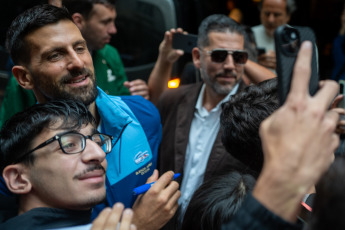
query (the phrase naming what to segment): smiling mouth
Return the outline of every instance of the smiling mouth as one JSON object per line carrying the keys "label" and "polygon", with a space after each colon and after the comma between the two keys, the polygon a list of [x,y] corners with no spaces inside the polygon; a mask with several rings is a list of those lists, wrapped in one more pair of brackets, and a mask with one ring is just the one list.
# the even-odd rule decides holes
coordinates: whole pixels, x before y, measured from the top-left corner
{"label": "smiling mouth", "polygon": [[85,77],[79,79],[73,80],[72,79],[71,83],[78,83],[84,81],[86,79],[86,75]]}

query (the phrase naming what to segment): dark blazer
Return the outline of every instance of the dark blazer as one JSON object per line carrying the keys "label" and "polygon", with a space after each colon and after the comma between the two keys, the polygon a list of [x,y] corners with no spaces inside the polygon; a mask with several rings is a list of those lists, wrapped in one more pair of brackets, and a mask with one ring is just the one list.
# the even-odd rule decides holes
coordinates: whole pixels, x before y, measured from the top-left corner
{"label": "dark blazer", "polygon": [[[160,112],[163,129],[163,135],[159,153],[158,166],[160,174],[170,170],[172,170],[176,173],[181,173],[183,176],[183,171],[185,159],[186,148],[188,143],[190,128],[194,115],[195,107],[202,84],[202,82],[194,84],[184,85],[176,89],[171,89],[164,92],[160,98],[157,106]],[[233,170],[241,170],[245,167],[229,153],[224,148],[221,141],[221,129],[220,129],[213,145],[206,169],[204,180],[211,178],[216,175],[220,175]],[[245,86],[241,81],[239,91]],[[181,176],[178,181],[181,181],[183,177]]]}

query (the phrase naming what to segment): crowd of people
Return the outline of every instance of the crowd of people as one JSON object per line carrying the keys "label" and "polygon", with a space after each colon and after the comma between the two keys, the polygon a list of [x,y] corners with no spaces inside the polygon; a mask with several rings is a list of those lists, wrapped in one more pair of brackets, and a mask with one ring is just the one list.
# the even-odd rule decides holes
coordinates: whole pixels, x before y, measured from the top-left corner
{"label": "crowd of people", "polygon": [[[115,23],[117,12],[114,4],[109,0],[62,0],[32,7],[19,15],[8,29],[6,45],[13,62],[12,74],[1,109],[0,154],[0,229],[118,229],[122,230],[195,229],[327,229],[344,229],[341,216],[343,208],[341,188],[329,181],[342,181],[344,161],[339,135],[345,134],[345,121],[338,118],[345,113],[345,109],[336,107],[342,96],[337,96],[340,87],[335,81],[327,80],[321,82],[317,93],[312,97],[308,90],[311,71],[312,44],[307,41],[301,44],[294,68],[290,92],[284,104],[279,103],[274,51],[266,47],[266,52],[253,59],[253,40],[246,28],[226,15],[214,14],[205,18],[199,26],[197,44],[192,51],[193,66],[200,74],[202,82],[184,85],[176,89],[166,89],[174,63],[184,54],[183,50],[171,48],[175,33],[186,33],[180,28],[173,28],[165,33],[159,48],[159,56],[147,83],[140,79],[128,81],[117,49],[108,44],[111,36],[117,33]],[[272,30],[288,22],[295,5],[292,0],[263,0],[260,5],[262,25],[253,29],[255,41],[267,37],[265,42],[273,43]],[[143,194],[133,194],[133,189],[148,183],[148,190]],[[174,179],[174,173],[181,173],[180,177]],[[257,48],[263,48],[258,41]]]}

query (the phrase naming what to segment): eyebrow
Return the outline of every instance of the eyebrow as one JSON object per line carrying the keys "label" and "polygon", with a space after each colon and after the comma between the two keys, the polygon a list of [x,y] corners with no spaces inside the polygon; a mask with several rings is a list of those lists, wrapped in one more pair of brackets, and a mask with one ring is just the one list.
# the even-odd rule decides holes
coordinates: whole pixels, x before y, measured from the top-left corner
{"label": "eyebrow", "polygon": [[[65,46],[58,46],[47,50],[42,53],[42,57],[46,57],[47,56],[51,53],[55,51],[63,51],[65,50]],[[82,45],[87,46],[86,41],[84,40],[78,40],[72,43],[72,47],[74,47],[78,45]]]}

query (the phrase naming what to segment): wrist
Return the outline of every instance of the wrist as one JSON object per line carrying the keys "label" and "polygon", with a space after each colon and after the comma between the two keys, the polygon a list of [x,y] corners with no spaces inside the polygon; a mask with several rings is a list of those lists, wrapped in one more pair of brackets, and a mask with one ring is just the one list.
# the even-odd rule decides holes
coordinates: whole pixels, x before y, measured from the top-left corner
{"label": "wrist", "polygon": [[310,186],[301,185],[298,183],[298,179],[294,173],[289,172],[285,170],[281,167],[274,167],[271,166],[264,168],[260,176],[257,181],[256,185],[253,192],[253,196],[262,204],[269,210],[282,218],[287,221],[291,222],[295,222],[298,211],[299,213],[300,206],[299,204],[306,193],[309,187]]}

